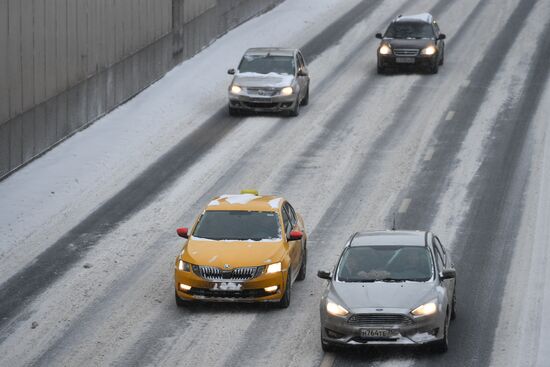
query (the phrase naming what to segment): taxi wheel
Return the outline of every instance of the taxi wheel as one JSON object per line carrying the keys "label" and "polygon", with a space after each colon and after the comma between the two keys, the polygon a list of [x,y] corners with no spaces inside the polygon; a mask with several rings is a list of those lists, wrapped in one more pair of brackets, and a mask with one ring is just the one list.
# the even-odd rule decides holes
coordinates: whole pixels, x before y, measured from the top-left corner
{"label": "taxi wheel", "polygon": [[177,294],[177,292],[175,292],[175,299],[177,307],[182,307],[186,306],[186,302],[181,299]]}
{"label": "taxi wheel", "polygon": [[287,276],[287,280],[284,294],[281,300],[277,304],[279,308],[288,308],[289,304],[290,304],[291,292],[291,276],[290,269]]}
{"label": "taxi wheel", "polygon": [[304,245],[304,251],[302,259],[302,261],[299,273],[296,280],[301,281],[305,280],[306,276],[307,264],[307,249]]}

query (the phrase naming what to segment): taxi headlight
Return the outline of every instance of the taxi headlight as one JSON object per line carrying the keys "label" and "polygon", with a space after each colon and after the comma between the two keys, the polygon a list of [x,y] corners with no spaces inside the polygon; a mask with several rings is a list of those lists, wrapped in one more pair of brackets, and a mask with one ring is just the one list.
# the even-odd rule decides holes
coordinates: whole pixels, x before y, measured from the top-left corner
{"label": "taxi headlight", "polygon": [[282,94],[280,95],[286,96],[291,95],[293,92],[293,88],[289,86],[287,87],[282,88],[280,93]]}
{"label": "taxi headlight", "polygon": [[280,262],[272,264],[270,264],[267,268],[266,273],[272,273],[281,272],[282,266]]}
{"label": "taxi headlight", "polygon": [[179,271],[184,271],[189,272],[190,270],[190,264],[180,259],[179,259],[177,268],[178,268]]}
{"label": "taxi headlight", "polygon": [[236,94],[240,94],[242,90],[242,88],[240,86],[236,85],[232,85],[231,88],[231,93]]}
{"label": "taxi headlight", "polygon": [[425,316],[434,314],[437,310],[437,307],[436,300],[432,300],[432,301],[422,305],[418,307],[411,311],[411,313],[415,316]]}
{"label": "taxi headlight", "polygon": [[385,44],[381,46],[379,50],[379,53],[383,55],[388,55],[392,53],[392,51],[390,47],[387,45]]}
{"label": "taxi headlight", "polygon": [[346,316],[349,312],[348,310],[332,301],[328,300],[327,302],[326,309],[328,313],[334,316],[338,316],[343,317],[341,316]]}
{"label": "taxi headlight", "polygon": [[436,49],[435,47],[430,45],[431,46],[425,47],[427,48],[422,49],[421,54],[430,56],[436,53]]}

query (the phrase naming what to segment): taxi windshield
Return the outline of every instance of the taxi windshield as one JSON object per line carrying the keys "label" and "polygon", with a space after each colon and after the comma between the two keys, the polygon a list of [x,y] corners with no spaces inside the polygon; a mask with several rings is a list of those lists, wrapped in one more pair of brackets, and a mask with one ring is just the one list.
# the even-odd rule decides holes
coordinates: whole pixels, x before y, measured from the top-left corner
{"label": "taxi windshield", "polygon": [[432,38],[434,37],[434,33],[431,25],[427,23],[417,22],[410,22],[406,23],[402,22],[391,23],[384,36],[385,38],[408,39],[415,39]]}
{"label": "taxi windshield", "polygon": [[253,241],[282,239],[277,213],[273,212],[247,211],[223,211],[209,210],[204,213],[199,220],[193,233],[194,237],[216,240],[231,240],[242,241],[253,240]]}
{"label": "taxi windshield", "polygon": [[385,246],[366,246],[352,247],[348,248],[342,256],[338,268],[338,280],[350,282],[399,281],[426,281],[432,278],[432,258],[427,248],[419,246]]}
{"label": "taxi windshield", "polygon": [[245,55],[241,61],[238,68],[240,73],[251,72],[263,74],[267,74],[272,73],[294,75],[295,68],[294,63],[294,58],[291,56],[281,56],[266,54],[268,55]]}

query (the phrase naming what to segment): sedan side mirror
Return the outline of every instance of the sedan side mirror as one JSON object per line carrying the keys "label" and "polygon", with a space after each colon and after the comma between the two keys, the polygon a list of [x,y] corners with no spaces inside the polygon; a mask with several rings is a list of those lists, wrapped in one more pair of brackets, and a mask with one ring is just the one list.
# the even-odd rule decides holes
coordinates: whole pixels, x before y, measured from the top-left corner
{"label": "sedan side mirror", "polygon": [[235,73],[235,69],[232,68],[228,70],[227,73],[231,75],[234,75]]}
{"label": "sedan side mirror", "polygon": [[456,270],[454,269],[444,269],[440,274],[440,279],[444,280],[448,279],[452,279],[456,278]]}
{"label": "sedan side mirror", "polygon": [[178,236],[182,237],[183,238],[188,238],[188,228],[184,227],[180,228],[178,228],[177,231]]}
{"label": "sedan side mirror", "polygon": [[317,274],[318,277],[322,279],[330,280],[332,279],[332,275],[331,272],[323,271],[324,270],[319,270]]}
{"label": "sedan side mirror", "polygon": [[308,76],[308,72],[302,69],[298,71],[297,75],[299,76],[306,77]]}
{"label": "sedan side mirror", "polygon": [[381,33],[376,33],[375,38],[380,39],[382,39],[383,38]]}
{"label": "sedan side mirror", "polygon": [[438,38],[439,39],[441,40],[446,39],[446,35],[444,34],[440,34]]}
{"label": "sedan side mirror", "polygon": [[289,234],[289,235],[288,239],[292,241],[298,240],[302,239],[303,235],[304,234],[300,231],[291,231]]}

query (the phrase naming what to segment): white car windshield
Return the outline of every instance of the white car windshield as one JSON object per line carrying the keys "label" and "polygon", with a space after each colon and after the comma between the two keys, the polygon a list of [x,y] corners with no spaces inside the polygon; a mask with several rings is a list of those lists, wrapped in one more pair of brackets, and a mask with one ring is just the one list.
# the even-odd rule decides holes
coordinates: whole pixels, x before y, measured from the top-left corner
{"label": "white car windshield", "polygon": [[262,74],[267,74],[272,73],[294,75],[295,68],[293,56],[281,56],[266,54],[268,55],[245,55],[241,61],[238,69],[240,73],[250,72]]}

